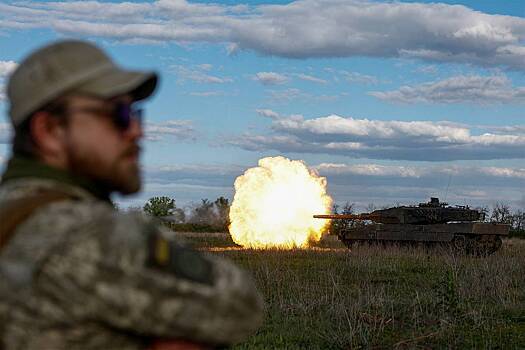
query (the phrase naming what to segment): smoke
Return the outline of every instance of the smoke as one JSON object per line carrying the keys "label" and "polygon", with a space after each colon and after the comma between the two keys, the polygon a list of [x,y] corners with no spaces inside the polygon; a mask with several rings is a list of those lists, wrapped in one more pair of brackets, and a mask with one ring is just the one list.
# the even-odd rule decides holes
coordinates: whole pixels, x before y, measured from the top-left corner
{"label": "smoke", "polygon": [[230,204],[228,198],[220,197],[213,202],[211,202],[207,199],[202,199],[200,203],[195,203],[185,208],[185,222],[187,223],[217,227],[227,227],[229,223],[229,218],[228,220]]}

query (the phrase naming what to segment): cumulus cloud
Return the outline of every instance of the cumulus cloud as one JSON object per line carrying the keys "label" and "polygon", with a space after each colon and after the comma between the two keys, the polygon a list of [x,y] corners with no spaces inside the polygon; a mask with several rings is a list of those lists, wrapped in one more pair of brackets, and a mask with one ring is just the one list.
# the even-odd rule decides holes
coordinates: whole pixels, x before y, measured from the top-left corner
{"label": "cumulus cloud", "polygon": [[465,76],[461,75],[437,81],[413,86],[403,86],[396,90],[390,91],[379,91],[369,92],[369,94],[380,99],[392,102],[407,103],[459,103],[470,102],[483,104],[513,102],[525,102],[525,87],[513,87],[511,82],[507,77],[502,75],[492,76]]}
{"label": "cumulus cloud", "polygon": [[146,140],[151,141],[159,141],[164,140],[167,138],[177,141],[191,141],[196,139],[197,133],[193,125],[191,120],[171,120],[166,122],[158,123],[147,123],[145,127],[145,136]]}
{"label": "cumulus cloud", "polygon": [[111,38],[123,41],[132,39],[154,42],[167,42],[190,43],[194,42],[223,43],[229,46],[229,51],[252,50],[263,54],[294,58],[365,56],[378,57],[403,57],[416,58],[428,61],[472,63],[484,66],[502,66],[521,70],[525,69],[525,18],[487,14],[459,5],[367,1],[363,0],[300,0],[285,4],[269,5],[238,6],[194,3],[183,0],[159,0],[151,3],[143,2],[106,3],[101,1],[56,1],[52,2],[16,1],[0,4],[0,28],[18,30],[41,28],[50,28],[61,34]]}
{"label": "cumulus cloud", "polygon": [[271,124],[272,132],[263,135],[244,134],[226,141],[231,144],[247,150],[259,151],[274,150],[282,152],[311,153],[320,153],[346,156],[354,158],[435,161],[501,159],[525,159],[525,135],[505,133],[478,132],[479,128],[445,121],[391,121],[359,119],[334,115],[305,120],[300,114],[288,117],[274,117]]}
{"label": "cumulus cloud", "polygon": [[288,81],[288,78],[284,75],[274,72],[259,72],[257,73],[256,73],[253,79],[263,84],[264,85],[277,85],[285,83]]}
{"label": "cumulus cloud", "polygon": [[184,82],[188,80],[199,83],[212,84],[220,84],[233,82],[233,79],[229,77],[220,77],[212,75],[206,72],[211,70],[212,66],[207,64],[204,64],[193,67],[189,67],[182,65],[173,65],[170,67],[172,72],[177,76],[179,82]]}

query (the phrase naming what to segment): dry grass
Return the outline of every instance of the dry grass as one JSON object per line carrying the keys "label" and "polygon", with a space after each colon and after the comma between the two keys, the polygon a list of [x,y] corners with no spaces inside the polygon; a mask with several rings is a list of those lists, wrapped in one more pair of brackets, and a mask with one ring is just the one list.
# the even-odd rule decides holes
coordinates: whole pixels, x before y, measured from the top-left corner
{"label": "dry grass", "polygon": [[416,248],[360,246],[351,251],[347,250],[336,240],[329,238],[320,244],[320,249],[285,251],[274,250],[262,251],[231,249],[234,245],[226,234],[186,234],[186,238],[202,249],[227,256],[251,271],[266,300],[268,307],[267,320],[259,332],[247,342],[235,348],[242,349],[358,349],[362,348],[385,349],[431,349],[440,348],[463,349],[525,349],[525,241],[509,239],[498,253],[486,258],[458,256],[446,249],[425,250]]}

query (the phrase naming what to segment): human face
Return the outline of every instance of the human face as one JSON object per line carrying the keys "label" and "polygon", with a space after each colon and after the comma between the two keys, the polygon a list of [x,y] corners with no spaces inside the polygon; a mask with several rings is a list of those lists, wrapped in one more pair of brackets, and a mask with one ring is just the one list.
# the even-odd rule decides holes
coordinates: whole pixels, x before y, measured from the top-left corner
{"label": "human face", "polygon": [[132,118],[128,129],[119,128],[113,121],[109,112],[114,109],[117,103],[124,103],[128,104],[132,102],[130,96],[122,96],[108,101],[90,97],[80,96],[72,96],[68,102],[66,112],[67,122],[65,136],[65,148],[67,168],[73,173],[91,179],[105,186],[107,190],[128,194],[137,192],[141,186],[141,178],[139,162],[140,147],[138,143],[144,134],[139,120]]}

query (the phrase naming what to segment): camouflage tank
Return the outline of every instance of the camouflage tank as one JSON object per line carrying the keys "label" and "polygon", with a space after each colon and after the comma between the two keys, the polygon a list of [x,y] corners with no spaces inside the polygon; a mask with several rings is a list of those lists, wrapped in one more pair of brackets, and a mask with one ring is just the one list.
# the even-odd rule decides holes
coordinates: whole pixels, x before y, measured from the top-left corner
{"label": "camouflage tank", "polygon": [[438,198],[432,198],[428,203],[421,203],[417,206],[402,206],[376,210],[370,213],[358,214],[348,214],[314,215],[315,218],[338,220],[344,220],[342,227],[338,233],[338,238],[350,248],[355,243],[363,242],[372,243],[386,243],[436,245],[444,244],[469,254],[482,255],[492,254],[500,248],[502,244],[501,238],[509,234],[510,225],[484,222],[485,216],[483,212],[471,209],[467,206],[450,206],[446,203],[440,203]]}

